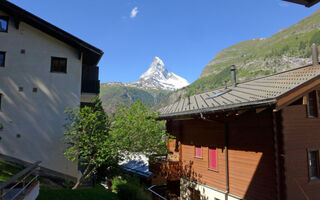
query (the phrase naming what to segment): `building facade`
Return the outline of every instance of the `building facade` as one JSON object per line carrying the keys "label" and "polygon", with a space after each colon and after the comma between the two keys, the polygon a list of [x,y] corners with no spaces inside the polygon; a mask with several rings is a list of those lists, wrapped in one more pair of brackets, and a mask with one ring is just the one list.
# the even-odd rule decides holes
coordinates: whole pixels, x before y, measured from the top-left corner
{"label": "building facade", "polygon": [[[273,75],[238,84],[234,78],[232,86],[188,97],[161,109],[160,119],[167,119],[167,130],[176,138],[167,145],[170,153],[165,161],[153,161],[160,163],[151,169],[152,173],[165,175],[168,187],[177,181],[181,188],[176,194],[183,199],[230,200],[248,199],[271,200],[320,199],[320,164],[319,160],[320,140],[319,130],[320,126],[320,68],[316,46],[313,45],[313,64]],[[236,76],[233,68],[231,68],[232,77]],[[179,165],[179,170],[173,169],[171,167]]]}
{"label": "building facade", "polygon": [[77,177],[77,164],[66,160],[62,154],[66,147],[61,139],[64,133],[65,111],[67,107],[78,108],[81,103],[86,103],[99,93],[99,85],[97,64],[103,53],[102,51],[88,44],[7,1],[1,0],[0,7],[0,120],[4,128],[1,133],[0,154],[4,157],[16,159],[28,163],[42,160],[41,167],[72,177]]}

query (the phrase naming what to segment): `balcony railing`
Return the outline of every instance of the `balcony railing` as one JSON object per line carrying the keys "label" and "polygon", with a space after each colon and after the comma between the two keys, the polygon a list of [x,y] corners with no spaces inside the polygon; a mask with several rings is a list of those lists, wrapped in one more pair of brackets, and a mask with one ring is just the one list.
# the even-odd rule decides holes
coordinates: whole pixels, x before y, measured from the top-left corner
{"label": "balcony railing", "polygon": [[171,181],[180,179],[180,171],[181,173],[180,166],[180,162],[178,161],[174,161],[170,160],[165,157],[153,157],[149,162],[149,171],[159,174],[163,177]]}
{"label": "balcony railing", "polygon": [[99,73],[99,68],[96,66],[83,65],[82,70],[82,81],[81,92],[84,93],[91,93],[98,94],[100,89]]}
{"label": "balcony railing", "polygon": [[99,94],[100,88],[100,81],[98,80],[82,80],[81,92],[84,93],[90,93]]}
{"label": "balcony railing", "polygon": [[[0,200],[4,200],[25,199],[32,199],[32,197],[26,197],[32,192],[38,194],[39,191],[35,191],[38,184],[38,175],[33,174],[37,171],[37,170],[41,162],[39,161],[35,163],[24,169],[17,174],[12,177],[7,181],[3,183],[0,183]],[[36,198],[37,195],[32,195]]]}

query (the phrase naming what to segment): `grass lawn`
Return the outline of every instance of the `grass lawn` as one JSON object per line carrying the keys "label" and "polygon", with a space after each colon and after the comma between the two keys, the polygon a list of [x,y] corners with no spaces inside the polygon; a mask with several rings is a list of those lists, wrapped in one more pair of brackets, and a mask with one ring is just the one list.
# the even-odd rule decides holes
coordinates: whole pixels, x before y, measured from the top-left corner
{"label": "grass lawn", "polygon": [[2,161],[0,161],[0,182],[4,182],[6,181],[14,175],[21,171],[22,169],[8,164]]}
{"label": "grass lawn", "polygon": [[107,190],[102,186],[98,185],[93,188],[87,189],[79,189],[75,190],[67,189],[52,189],[40,188],[40,193],[37,199],[38,200],[89,200],[87,199],[94,200],[118,200],[118,199],[117,195],[108,190]]}

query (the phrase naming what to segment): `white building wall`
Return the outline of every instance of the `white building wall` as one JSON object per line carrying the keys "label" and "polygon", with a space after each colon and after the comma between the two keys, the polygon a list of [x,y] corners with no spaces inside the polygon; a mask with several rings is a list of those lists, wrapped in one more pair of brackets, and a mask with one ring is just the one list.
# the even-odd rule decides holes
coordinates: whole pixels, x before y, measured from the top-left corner
{"label": "white building wall", "polygon": [[[77,177],[77,165],[66,160],[63,155],[65,147],[61,139],[63,135],[64,131],[65,116],[64,112],[67,107],[79,107],[80,103],[81,87],[81,74],[82,62],[79,58],[77,50],[70,46],[26,24],[21,21],[20,28],[16,30],[12,17],[10,17],[8,33],[4,33],[0,32],[0,51],[5,51],[6,55],[5,68],[0,67],[0,91],[3,95],[2,104],[0,114],[0,120],[3,124],[4,128],[0,133],[2,139],[0,142],[0,153],[9,156],[29,162],[42,161],[41,166],[69,175]],[[67,58],[67,73],[50,73],[51,60],[51,56],[62,57]],[[32,92],[33,88],[39,89],[36,93]],[[21,49],[25,49],[25,54],[21,54]],[[23,91],[19,91],[19,87],[23,87]],[[6,15],[1,10],[0,15]]]}
{"label": "white building wall", "polygon": [[193,200],[191,196],[190,197],[191,193],[190,188],[200,191],[201,196],[201,200],[241,200],[241,198],[238,198],[232,195],[228,195],[227,197],[224,191],[220,191],[204,184],[202,184],[185,179],[181,178],[180,183],[180,195],[181,199],[186,200]]}

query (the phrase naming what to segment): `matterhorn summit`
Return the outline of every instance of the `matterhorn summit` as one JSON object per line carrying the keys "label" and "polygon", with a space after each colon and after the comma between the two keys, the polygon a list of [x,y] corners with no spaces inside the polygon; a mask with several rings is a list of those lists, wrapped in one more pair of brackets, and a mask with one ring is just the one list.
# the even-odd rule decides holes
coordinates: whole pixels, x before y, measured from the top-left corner
{"label": "matterhorn summit", "polygon": [[176,90],[184,87],[189,85],[188,81],[172,72],[168,72],[163,62],[159,57],[155,57],[149,68],[145,73],[141,75],[139,81],[130,84],[140,87],[159,89],[168,90]]}

